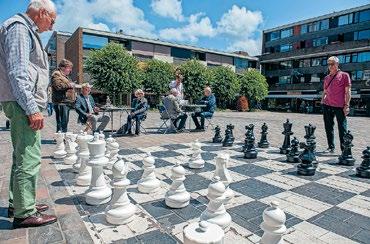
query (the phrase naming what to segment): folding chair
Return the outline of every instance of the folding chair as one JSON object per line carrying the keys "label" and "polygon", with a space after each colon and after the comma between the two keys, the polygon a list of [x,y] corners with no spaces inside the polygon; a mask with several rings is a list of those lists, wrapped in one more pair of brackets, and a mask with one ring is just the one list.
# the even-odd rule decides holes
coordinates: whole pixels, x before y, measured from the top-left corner
{"label": "folding chair", "polygon": [[160,119],[162,120],[162,124],[161,125],[158,129],[158,132],[165,127],[165,130],[163,134],[164,134],[168,133],[166,132],[175,128],[175,125],[173,123],[172,119],[171,119],[167,110],[165,106],[163,105],[158,105],[157,107],[159,111],[160,115]]}
{"label": "folding chair", "polygon": [[[147,116],[147,114],[144,114],[141,120],[140,127],[140,131],[141,131],[145,134],[147,134],[147,132],[145,128],[143,127],[142,122],[144,122],[146,120]],[[132,121],[132,127],[135,128],[136,126],[136,121],[134,118]]]}

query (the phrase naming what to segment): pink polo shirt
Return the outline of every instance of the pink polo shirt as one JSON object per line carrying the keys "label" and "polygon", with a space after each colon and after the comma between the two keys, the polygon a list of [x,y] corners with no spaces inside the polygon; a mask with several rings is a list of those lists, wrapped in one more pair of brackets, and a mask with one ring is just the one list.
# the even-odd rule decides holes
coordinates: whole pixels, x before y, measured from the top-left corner
{"label": "pink polo shirt", "polygon": [[338,71],[337,74],[330,84],[329,86],[329,83],[333,77],[334,76],[328,75],[326,76],[324,80],[324,89],[326,89],[326,95],[324,99],[324,104],[329,106],[343,108],[345,104],[345,88],[349,86],[351,86],[351,81],[348,73],[340,71]]}

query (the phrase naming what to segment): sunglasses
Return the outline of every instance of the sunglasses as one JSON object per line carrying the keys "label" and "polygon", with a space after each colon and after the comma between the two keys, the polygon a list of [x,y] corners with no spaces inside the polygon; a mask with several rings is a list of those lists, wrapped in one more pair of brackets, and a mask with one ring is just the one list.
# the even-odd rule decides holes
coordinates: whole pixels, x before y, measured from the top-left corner
{"label": "sunglasses", "polygon": [[328,66],[335,66],[335,63],[328,63]]}

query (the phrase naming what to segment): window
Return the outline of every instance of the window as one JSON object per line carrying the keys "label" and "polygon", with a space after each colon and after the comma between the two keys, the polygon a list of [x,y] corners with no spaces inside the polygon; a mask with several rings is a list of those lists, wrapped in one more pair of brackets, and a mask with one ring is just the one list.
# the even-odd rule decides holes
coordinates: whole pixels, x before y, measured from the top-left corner
{"label": "window", "polygon": [[324,45],[328,44],[328,37],[323,37],[321,38],[313,39],[313,46],[315,47]]}
{"label": "window", "polygon": [[351,79],[355,81],[356,80],[362,80],[363,78],[363,72],[362,70],[359,70],[355,71],[350,72],[352,73],[351,75]]}
{"label": "window", "polygon": [[357,32],[354,32],[354,40],[365,40],[370,39],[370,28],[369,30],[365,30]]}
{"label": "window", "polygon": [[319,24],[318,22],[314,22],[308,25],[308,32],[312,32],[320,30],[319,29]]}
{"label": "window", "polygon": [[340,65],[341,64],[346,63],[350,63],[351,61],[351,54],[347,54],[345,55],[341,55],[337,56],[339,60]]}
{"label": "window", "polygon": [[280,69],[288,69],[292,68],[292,61],[284,61],[280,62]]}
{"label": "window", "polygon": [[311,66],[320,66],[321,64],[321,58],[313,58],[311,61]]}
{"label": "window", "polygon": [[312,74],[311,78],[311,82],[320,82],[321,80],[319,74]]}
{"label": "window", "polygon": [[319,28],[320,30],[324,30],[329,29],[329,19],[325,19],[325,20],[318,21],[320,22],[320,27]]}
{"label": "window", "polygon": [[351,58],[353,63],[355,63],[359,60],[358,59],[357,53],[353,53]]}
{"label": "window", "polygon": [[310,59],[303,59],[305,60],[300,60],[299,67],[302,67],[300,68],[305,67],[310,67]]}
{"label": "window", "polygon": [[48,50],[49,51],[55,51],[56,49],[56,40],[57,39],[53,38],[52,39],[51,38],[49,42],[48,45],[49,43]]}
{"label": "window", "polygon": [[238,58],[234,58],[234,63],[236,70],[243,70],[247,68],[248,66],[248,60],[246,59]]}
{"label": "window", "polygon": [[292,50],[292,44],[284,44],[286,45],[281,45],[280,50],[280,52],[286,52]]}
{"label": "window", "polygon": [[369,21],[370,19],[370,9],[362,11],[359,13],[359,22]]}
{"label": "window", "polygon": [[352,24],[353,22],[353,13],[345,15],[339,17],[338,20],[338,26],[346,25],[348,24]]}
{"label": "window", "polygon": [[360,52],[362,53],[358,53],[358,62],[370,62],[370,52]]}
{"label": "window", "polygon": [[143,61],[153,59],[153,56],[147,55],[137,54],[133,54],[133,56],[135,56],[139,61]]}
{"label": "window", "polygon": [[326,58],[322,58],[321,66],[322,65],[323,66],[327,66],[327,58],[325,57]]}
{"label": "window", "polygon": [[271,41],[275,40],[280,39],[280,31],[274,31],[276,32],[271,32],[270,35],[270,39]]}
{"label": "window", "polygon": [[301,34],[304,34],[308,32],[307,29],[308,31],[308,25],[306,24],[302,25],[301,26]]}
{"label": "window", "polygon": [[171,56],[177,58],[185,59],[189,59],[192,58],[192,52],[189,50],[181,48],[172,47],[171,50]]}
{"label": "window", "polygon": [[206,61],[206,54],[204,53],[199,52],[195,52],[193,55],[194,58],[198,60]]}
{"label": "window", "polygon": [[279,79],[279,84],[290,84],[291,82],[291,76],[280,76]]}
{"label": "window", "polygon": [[281,31],[281,38],[284,38],[289,37],[293,35],[293,28],[288,28],[290,29],[285,29]]}
{"label": "window", "polygon": [[107,43],[108,45],[108,39],[107,37],[99,36],[84,34],[83,35],[83,48],[90,49],[98,49],[104,47]]}

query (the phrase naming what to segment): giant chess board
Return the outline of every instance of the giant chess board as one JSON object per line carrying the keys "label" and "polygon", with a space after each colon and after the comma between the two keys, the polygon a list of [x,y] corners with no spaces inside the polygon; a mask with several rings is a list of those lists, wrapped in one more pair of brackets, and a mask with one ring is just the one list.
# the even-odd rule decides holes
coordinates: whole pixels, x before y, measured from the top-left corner
{"label": "giant chess board", "polygon": [[[356,177],[354,167],[349,167],[333,165],[338,156],[317,155],[318,165],[315,176],[301,176],[296,174],[296,164],[287,163],[285,155],[281,155],[278,148],[258,149],[258,159],[243,159],[242,143],[235,143],[233,147],[226,148],[210,142],[202,142],[202,157],[206,162],[203,169],[191,169],[185,166],[192,152],[189,144],[174,144],[145,148],[122,149],[118,152],[128,163],[130,170],[127,176],[131,183],[127,191],[131,201],[138,207],[133,221],[125,225],[113,226],[106,222],[104,212],[107,205],[91,206],[85,204],[84,193],[88,187],[80,187],[75,185],[76,174],[72,172],[71,165],[65,165],[55,160],[55,164],[89,232],[96,243],[181,243],[183,239],[183,229],[187,224],[198,220],[208,201],[206,197],[208,187],[214,174],[216,154],[225,152],[230,154],[230,161],[228,167],[234,182],[230,186],[235,192],[235,198],[225,207],[232,218],[232,225],[225,235],[225,243],[257,243],[263,233],[260,227],[263,211],[273,199],[280,203],[279,207],[286,213],[286,225],[288,229],[284,238],[288,243],[370,243],[370,180]],[[190,205],[181,209],[171,209],[165,205],[164,196],[171,183],[171,169],[177,162],[181,162],[186,170],[185,188],[191,193]],[[155,174],[162,184],[159,191],[149,194],[140,193],[137,189],[137,182],[142,174],[142,160],[146,155],[149,151],[155,159]],[[112,178],[111,170],[105,170],[107,181]]]}

